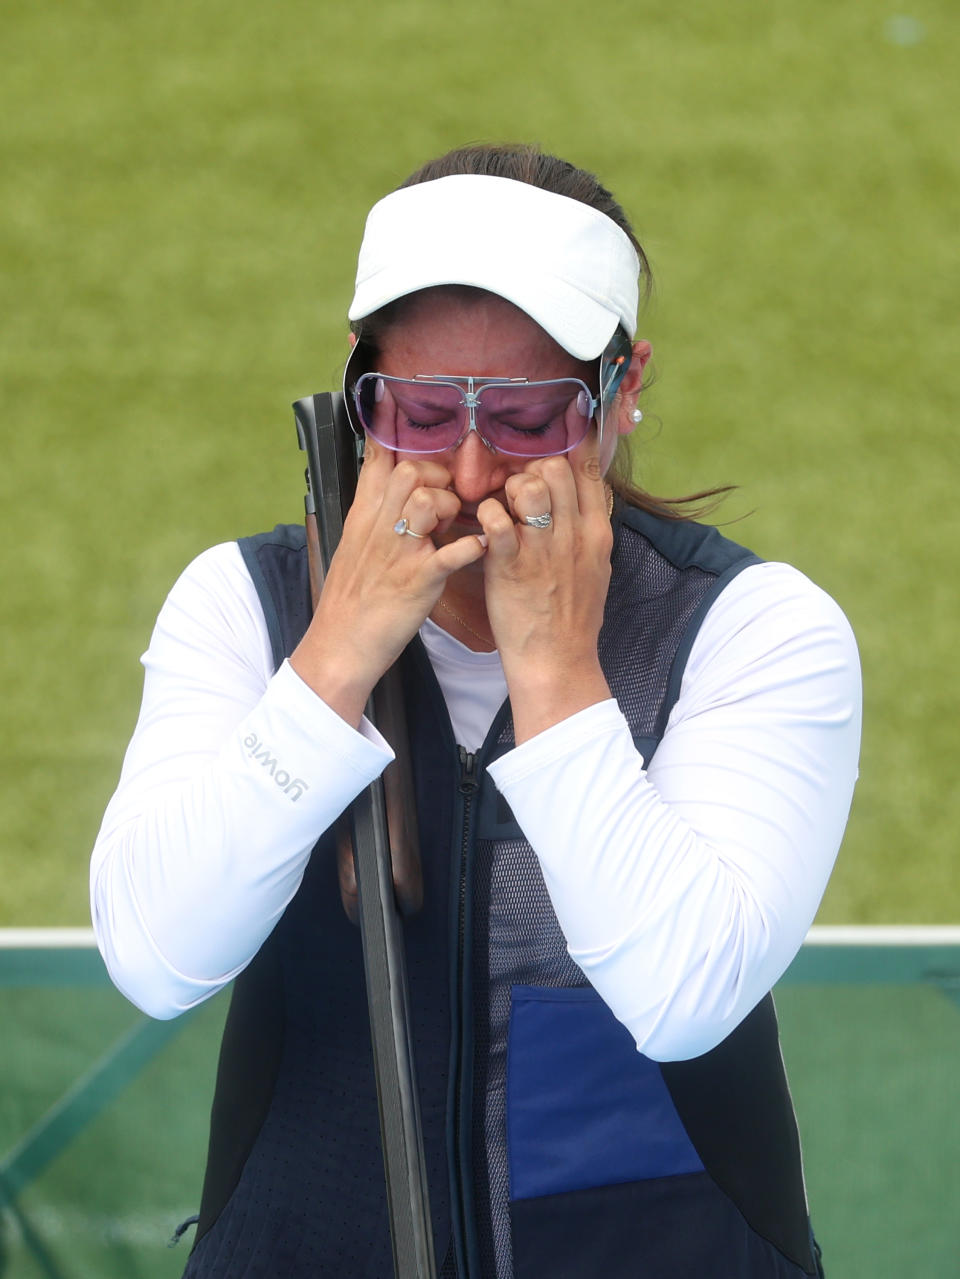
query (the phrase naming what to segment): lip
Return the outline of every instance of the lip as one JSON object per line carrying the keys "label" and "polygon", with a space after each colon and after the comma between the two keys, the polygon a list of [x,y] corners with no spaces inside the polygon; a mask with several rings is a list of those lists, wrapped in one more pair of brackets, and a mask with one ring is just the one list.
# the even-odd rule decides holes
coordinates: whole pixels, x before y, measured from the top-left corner
{"label": "lip", "polygon": [[479,521],[477,517],[476,508],[465,508],[461,506],[461,508],[454,517],[452,523],[459,526],[474,530],[480,527]]}
{"label": "lip", "polygon": [[472,534],[476,535],[482,532],[482,528],[479,522],[474,516],[459,514],[451,519],[441,520],[433,532],[434,539],[449,540]]}

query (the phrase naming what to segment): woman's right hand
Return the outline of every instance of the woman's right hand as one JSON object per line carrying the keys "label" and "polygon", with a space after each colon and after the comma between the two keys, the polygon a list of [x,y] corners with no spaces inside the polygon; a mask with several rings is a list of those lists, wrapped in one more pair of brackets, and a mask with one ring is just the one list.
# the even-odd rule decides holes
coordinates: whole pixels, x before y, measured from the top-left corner
{"label": "woman's right hand", "polygon": [[[428,458],[400,457],[368,438],[355,498],[345,521],[342,540],[330,564],[312,622],[290,660],[291,667],[334,710],[351,725],[358,726],[370,693],[382,674],[394,662],[437,603],[449,575],[481,558],[486,550],[479,537],[471,534],[437,548],[430,535],[450,524],[462,505],[450,486],[452,478],[448,468]],[[395,525],[403,518],[420,538],[396,532]]]}

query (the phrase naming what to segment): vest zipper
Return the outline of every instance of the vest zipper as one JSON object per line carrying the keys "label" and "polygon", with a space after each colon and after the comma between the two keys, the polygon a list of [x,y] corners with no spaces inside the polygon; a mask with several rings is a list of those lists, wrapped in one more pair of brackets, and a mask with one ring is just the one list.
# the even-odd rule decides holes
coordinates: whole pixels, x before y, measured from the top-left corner
{"label": "vest zipper", "polygon": [[472,1087],[472,1072],[469,1054],[472,1050],[472,1004],[468,966],[468,887],[471,868],[469,862],[472,839],[472,811],[479,784],[477,756],[458,745],[460,775],[458,788],[461,798],[461,832],[458,889],[456,984],[458,1038],[454,1081],[453,1164],[456,1192],[451,1208],[456,1223],[455,1234],[458,1238],[458,1272],[461,1279],[467,1279],[473,1273],[471,1240],[476,1232],[471,1218],[472,1170],[468,1165],[469,1143],[465,1142],[464,1122],[465,1092]]}

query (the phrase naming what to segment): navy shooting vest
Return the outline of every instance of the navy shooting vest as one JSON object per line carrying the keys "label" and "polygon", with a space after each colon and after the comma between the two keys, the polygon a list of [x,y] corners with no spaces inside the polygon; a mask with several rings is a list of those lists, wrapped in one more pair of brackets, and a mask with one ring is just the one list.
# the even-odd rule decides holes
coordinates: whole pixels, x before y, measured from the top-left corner
{"label": "navy shooting vest", "polygon": [[[443,698],[419,638],[401,656],[424,868],[425,908],[404,924],[414,1039],[439,1279],[679,1279],[796,1279],[821,1273],[809,1227],[797,1131],[780,1053],[773,999],[768,995],[718,1047],[694,1060],[659,1064],[643,1056],[570,958],[534,853],[485,768],[514,745],[508,702],[502,707],[480,752],[471,756],[456,744]],[[313,850],[301,887],[256,957],[235,983],[221,1050],[198,1234],[184,1279],[313,1279],[317,1275],[389,1278],[392,1266],[359,933],[342,912],[332,834],[326,833]],[[598,649],[604,673],[647,763],[664,731],[692,644],[707,609],[731,578],[758,558],[705,526],[661,519],[617,503],[611,582]],[[292,651],[309,623],[311,608],[303,528],[280,526],[239,544],[263,607],[277,666]]]}

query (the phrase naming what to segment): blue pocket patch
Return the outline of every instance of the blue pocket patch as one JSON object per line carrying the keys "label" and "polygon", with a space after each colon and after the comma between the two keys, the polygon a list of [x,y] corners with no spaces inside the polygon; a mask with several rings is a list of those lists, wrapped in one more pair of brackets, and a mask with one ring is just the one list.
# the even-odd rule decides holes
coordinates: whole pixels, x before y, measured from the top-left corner
{"label": "blue pocket patch", "polygon": [[552,988],[513,986],[507,1065],[507,1130],[511,1200],[518,1200],[599,1186],[703,1171],[703,1165],[681,1122],[657,1064],[638,1053],[629,1032],[619,1023],[592,987]]}

